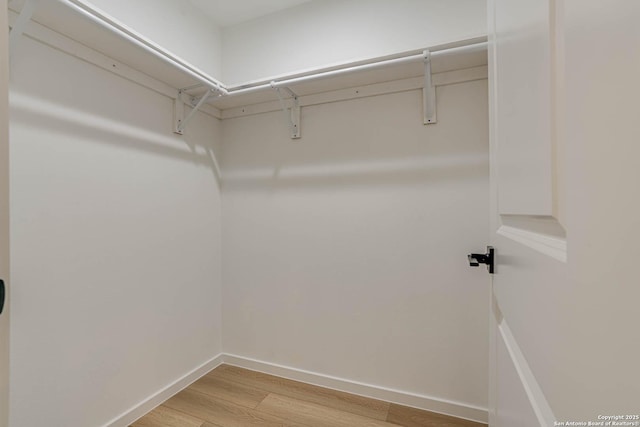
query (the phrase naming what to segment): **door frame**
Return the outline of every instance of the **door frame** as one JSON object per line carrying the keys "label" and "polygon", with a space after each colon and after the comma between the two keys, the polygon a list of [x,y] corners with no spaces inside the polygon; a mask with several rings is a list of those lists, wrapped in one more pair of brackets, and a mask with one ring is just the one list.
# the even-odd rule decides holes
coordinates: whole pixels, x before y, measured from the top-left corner
{"label": "door frame", "polygon": [[1,0],[0,5],[0,28],[5,30],[0,32],[0,53],[2,57],[0,61],[0,279],[4,280],[7,290],[3,312],[0,316],[0,427],[8,427],[9,423],[9,296],[8,288],[9,274],[9,131],[9,109],[8,104],[9,68],[8,15],[7,0]]}

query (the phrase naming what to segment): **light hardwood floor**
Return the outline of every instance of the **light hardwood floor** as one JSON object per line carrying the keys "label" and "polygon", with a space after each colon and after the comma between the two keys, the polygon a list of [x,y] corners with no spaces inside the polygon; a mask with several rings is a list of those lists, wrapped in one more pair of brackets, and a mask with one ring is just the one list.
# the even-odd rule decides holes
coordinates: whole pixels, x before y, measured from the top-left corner
{"label": "light hardwood floor", "polygon": [[240,368],[223,364],[133,424],[132,427],[241,427],[245,426],[316,427],[390,427],[394,426],[417,427],[482,427],[486,425],[473,422],[328,389]]}

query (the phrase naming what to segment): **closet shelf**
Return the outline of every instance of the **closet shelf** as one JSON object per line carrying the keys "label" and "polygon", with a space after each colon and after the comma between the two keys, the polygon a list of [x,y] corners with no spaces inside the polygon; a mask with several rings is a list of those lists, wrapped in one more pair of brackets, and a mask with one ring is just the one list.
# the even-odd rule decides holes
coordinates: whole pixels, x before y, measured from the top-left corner
{"label": "closet shelf", "polygon": [[[50,0],[46,1],[37,1],[31,20],[88,47],[170,86],[177,89],[203,83],[211,88],[222,85],[218,80],[166,50],[104,13],[79,0]],[[23,9],[28,0],[18,0],[10,2],[10,8],[17,13]]]}
{"label": "closet shelf", "polygon": [[[123,64],[169,87],[164,93],[192,106],[207,104],[221,111],[218,115],[224,118],[226,109],[233,115],[233,110],[241,107],[283,102],[274,87],[287,88],[287,92],[294,94],[296,100],[287,104],[297,104],[297,98],[354,88],[370,87],[391,82],[416,80],[424,86],[425,68],[424,50],[415,50],[379,58],[370,59],[287,75],[276,76],[230,87],[171,53],[104,13],[87,4],[84,0],[57,0],[53,1],[38,1],[31,19],[41,25],[113,60],[113,67]],[[431,72],[435,75],[451,71],[479,69],[487,65],[486,37],[478,37],[429,47]],[[17,26],[16,14],[23,9],[25,3],[36,0],[13,0],[10,5],[14,12],[12,22]],[[177,118],[174,128],[179,134],[186,124]],[[427,107],[429,94],[425,94],[425,111]],[[22,28],[29,34],[29,24]],[[47,43],[41,36],[40,41]],[[206,94],[206,100],[200,102]],[[434,81],[434,86],[441,83]]]}
{"label": "closet shelf", "polygon": [[[287,87],[299,96],[303,96],[356,87],[419,77],[424,77],[425,67],[423,59],[424,50],[414,50],[393,55],[329,67],[293,74],[276,76],[262,80],[227,88],[232,95],[218,98],[213,102],[218,108],[225,109],[277,100],[277,94],[272,90],[264,90],[274,82],[280,87]],[[451,71],[487,66],[486,37],[478,37],[439,45],[427,48],[432,53],[432,73],[436,74]]]}

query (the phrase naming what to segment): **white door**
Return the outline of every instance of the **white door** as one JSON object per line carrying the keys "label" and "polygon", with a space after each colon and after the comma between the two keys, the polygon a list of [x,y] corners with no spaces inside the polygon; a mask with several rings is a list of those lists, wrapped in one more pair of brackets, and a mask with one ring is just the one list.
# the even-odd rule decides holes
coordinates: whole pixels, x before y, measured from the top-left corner
{"label": "white door", "polygon": [[571,425],[566,422],[588,422],[626,421],[640,426],[640,148],[640,1],[632,0],[489,0],[492,215],[492,244],[496,249],[497,266],[492,279],[492,311],[490,388],[490,425],[504,427]]}
{"label": "white door", "polygon": [[[1,0],[0,5],[0,52],[0,177],[0,279],[7,282],[9,271],[9,186],[8,115],[8,42],[7,5],[6,0]],[[8,427],[8,413],[9,349],[9,324],[8,307],[5,306],[0,316],[0,427]],[[3,293],[2,285],[0,282],[0,301]]]}

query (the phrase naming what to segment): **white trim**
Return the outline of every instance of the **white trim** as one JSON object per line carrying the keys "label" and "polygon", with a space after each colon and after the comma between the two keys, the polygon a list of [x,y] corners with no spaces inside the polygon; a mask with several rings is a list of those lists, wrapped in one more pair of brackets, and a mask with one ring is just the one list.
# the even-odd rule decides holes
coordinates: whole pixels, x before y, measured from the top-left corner
{"label": "white trim", "polygon": [[117,417],[103,425],[103,427],[119,427],[128,426],[154,409],[168,399],[187,387],[212,370],[224,363],[224,354],[219,354],[167,386],[136,405]]}
{"label": "white trim", "polygon": [[503,225],[497,230],[497,234],[501,235],[560,261],[566,263],[567,261],[567,243],[566,239],[526,230],[509,226]]}
{"label": "white trim", "polygon": [[416,408],[483,423],[487,423],[488,415],[487,408],[467,404],[409,392],[373,385],[294,368],[230,354],[224,354],[224,363],[277,376],[336,390]]}
{"label": "white trim", "polygon": [[[415,77],[385,82],[317,93],[298,97],[299,106],[304,107],[382,95],[422,89],[424,85],[424,77]],[[433,75],[433,86],[441,86],[478,80],[487,79],[487,66],[478,66],[470,68],[439,73]],[[221,108],[221,119],[227,119],[278,111],[283,108],[278,101],[270,101],[260,103],[227,108]],[[292,106],[287,103],[287,107]]]}
{"label": "white trim", "polygon": [[[423,85],[422,78],[418,77],[357,87],[343,89],[302,96],[298,97],[300,107],[304,107],[373,96],[391,93],[408,91],[421,89]],[[252,115],[267,113],[281,110],[282,108],[278,101],[270,101],[260,103],[227,108],[221,108],[222,120],[227,119]],[[290,100],[285,100],[286,106],[290,108]]]}
{"label": "white trim", "polygon": [[147,398],[105,424],[101,427],[123,427],[131,424],[220,365],[226,364],[282,377],[297,381],[384,401],[483,423],[487,423],[488,415],[487,409],[469,404],[368,384],[336,377],[234,355],[221,353]]}
{"label": "white trim", "polygon": [[553,426],[556,419],[544,395],[531,370],[510,329],[503,318],[497,327],[522,384],[532,408],[536,416],[541,427]]}

